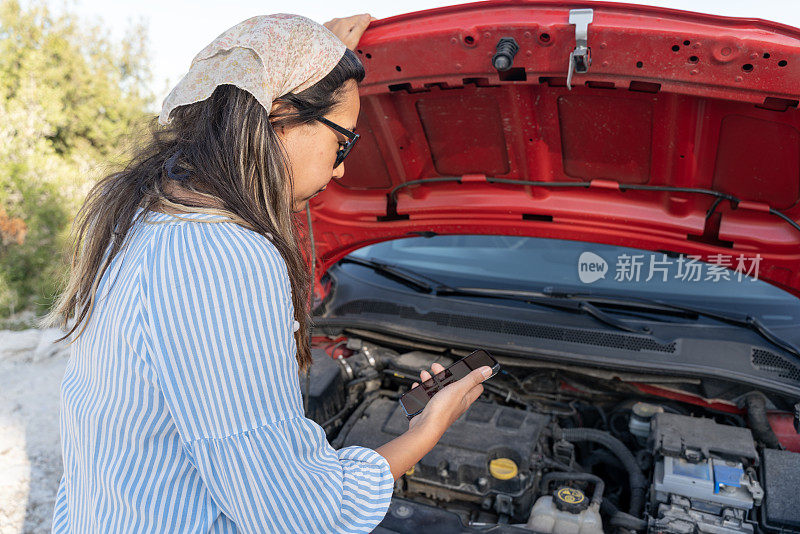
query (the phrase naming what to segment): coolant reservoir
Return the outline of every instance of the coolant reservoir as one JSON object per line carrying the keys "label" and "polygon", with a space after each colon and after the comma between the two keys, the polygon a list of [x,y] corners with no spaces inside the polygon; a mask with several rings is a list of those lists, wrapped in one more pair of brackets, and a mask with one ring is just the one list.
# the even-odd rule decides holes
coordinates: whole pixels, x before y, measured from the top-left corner
{"label": "coolant reservoir", "polygon": [[599,511],[599,503],[590,503],[585,494],[580,490],[572,487],[562,486],[557,489],[554,494],[540,497],[533,506],[528,522],[527,527],[537,532],[557,534],[603,534],[602,523]]}

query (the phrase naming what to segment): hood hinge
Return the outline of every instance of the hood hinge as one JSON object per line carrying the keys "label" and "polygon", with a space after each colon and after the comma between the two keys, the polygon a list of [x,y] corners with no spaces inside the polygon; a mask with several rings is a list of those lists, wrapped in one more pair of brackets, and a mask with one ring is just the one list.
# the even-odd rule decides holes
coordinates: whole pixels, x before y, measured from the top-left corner
{"label": "hood hinge", "polygon": [[575,26],[575,34],[576,46],[569,56],[569,62],[566,83],[566,87],[571,90],[571,81],[574,72],[581,73],[586,73],[591,65],[591,50],[588,44],[588,26],[593,20],[593,9],[572,9],[569,13],[569,23]]}

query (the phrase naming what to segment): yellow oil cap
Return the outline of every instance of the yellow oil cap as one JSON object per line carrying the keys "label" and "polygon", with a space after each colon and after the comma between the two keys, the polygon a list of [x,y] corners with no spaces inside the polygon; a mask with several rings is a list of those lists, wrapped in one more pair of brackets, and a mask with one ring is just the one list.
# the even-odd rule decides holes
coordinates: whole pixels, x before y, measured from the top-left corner
{"label": "yellow oil cap", "polygon": [[406,474],[404,475],[411,476],[414,474],[415,470],[415,465],[412,465],[405,473]]}
{"label": "yellow oil cap", "polygon": [[517,476],[518,472],[518,468],[515,462],[508,458],[497,458],[489,462],[489,471],[491,476],[499,480],[508,480]]}

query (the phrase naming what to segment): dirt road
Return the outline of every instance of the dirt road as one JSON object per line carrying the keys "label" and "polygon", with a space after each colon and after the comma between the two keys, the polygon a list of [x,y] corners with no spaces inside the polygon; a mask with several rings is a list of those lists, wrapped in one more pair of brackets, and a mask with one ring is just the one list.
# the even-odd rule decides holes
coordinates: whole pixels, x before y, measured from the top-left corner
{"label": "dirt road", "polygon": [[20,331],[0,330],[0,534],[31,533],[50,532],[54,498],[62,472],[58,419],[59,388],[67,362],[69,348],[63,343],[55,345],[51,342],[62,334],[58,329],[39,330],[31,329]]}

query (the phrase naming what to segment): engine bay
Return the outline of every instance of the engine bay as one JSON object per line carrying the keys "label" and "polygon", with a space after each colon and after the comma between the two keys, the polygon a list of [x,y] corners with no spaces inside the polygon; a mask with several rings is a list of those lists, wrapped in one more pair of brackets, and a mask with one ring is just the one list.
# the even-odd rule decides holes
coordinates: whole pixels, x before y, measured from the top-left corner
{"label": "engine bay", "polygon": [[[723,402],[706,406],[642,392],[617,379],[581,368],[515,365],[506,362],[498,375],[484,384],[484,394],[448,430],[434,448],[396,482],[392,504],[375,533],[425,532],[434,524],[438,534],[469,532],[601,533],[606,532],[689,533],[732,534],[770,532],[800,532],[800,454],[783,448],[766,422],[766,411],[796,409],[791,400],[733,387]],[[376,448],[407,431],[408,422],[397,400],[419,376],[419,372],[437,362],[446,367],[461,356],[456,350],[449,353],[413,350],[351,337],[340,338],[313,350],[314,364],[302,387],[308,415],[324,428],[334,449],[354,445]],[[681,383],[674,383],[669,391],[680,391]]]}

